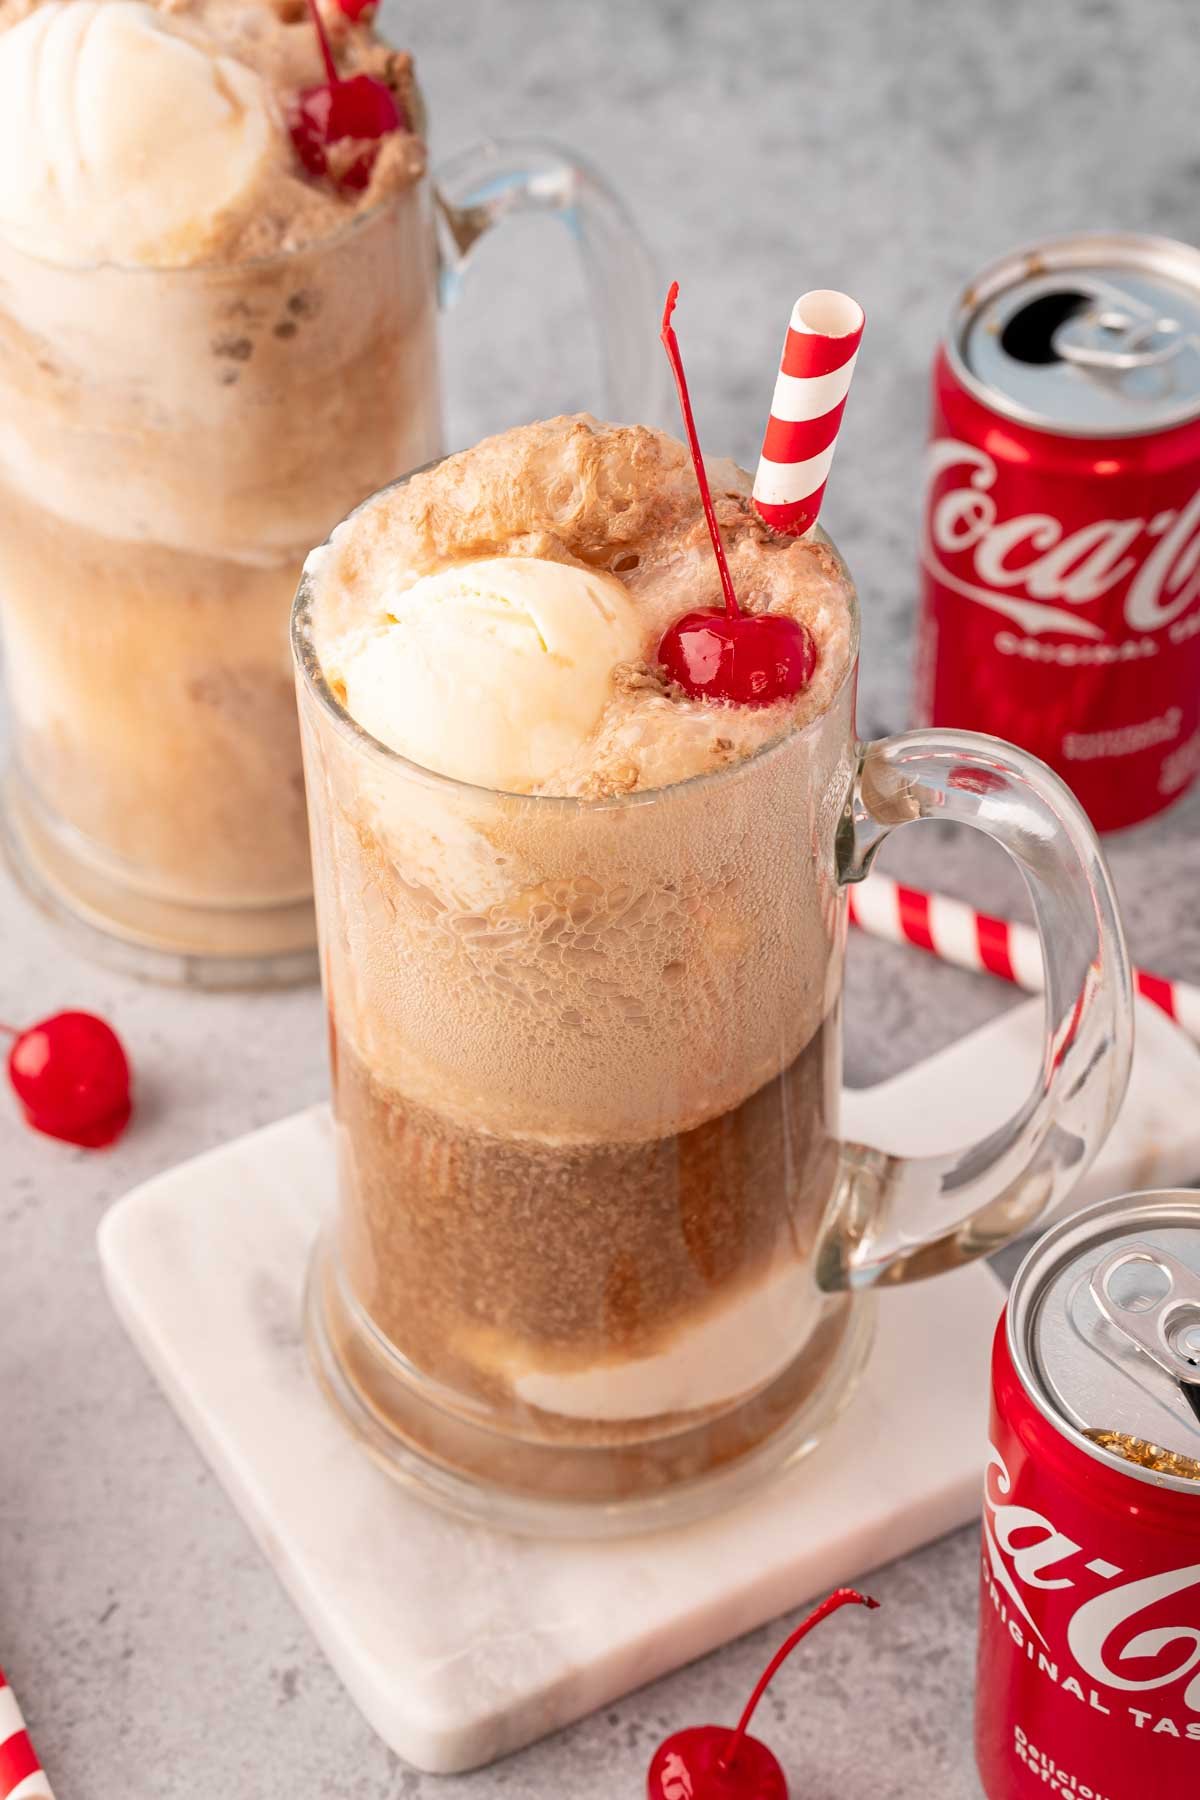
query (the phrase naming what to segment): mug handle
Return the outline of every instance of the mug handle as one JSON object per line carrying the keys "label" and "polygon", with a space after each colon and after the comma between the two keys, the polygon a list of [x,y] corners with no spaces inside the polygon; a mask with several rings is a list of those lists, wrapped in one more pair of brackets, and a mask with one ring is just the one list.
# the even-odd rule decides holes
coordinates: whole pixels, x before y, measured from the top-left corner
{"label": "mug handle", "polygon": [[987,1254],[1037,1224],[1083,1174],[1110,1130],[1127,1087],[1133,1043],[1131,974],[1113,885],[1098,842],[1084,811],[1064,784],[1041,761],[999,740],[965,732],[921,730],[860,746],[858,767],[838,832],[838,880],[852,883],[865,877],[876,851],[895,827],[916,820],[950,820],[979,828],[997,841],[1019,865],[1033,902],[1046,974],[1044,1046],[1040,1071],[1024,1106],[1005,1124],[968,1150],[906,1159],[858,1144],[843,1144],[835,1198],[816,1255],[819,1286],[833,1292],[924,1277]]}
{"label": "mug handle", "polygon": [[549,213],[560,218],[578,248],[600,340],[605,416],[616,422],[659,423],[665,410],[665,366],[655,334],[662,301],[651,256],[619,197],[603,178],[567,151],[547,141],[517,140],[484,141],[450,158],[433,173],[442,268],[440,297],[444,306],[457,299],[473,248],[484,233],[514,213]]}

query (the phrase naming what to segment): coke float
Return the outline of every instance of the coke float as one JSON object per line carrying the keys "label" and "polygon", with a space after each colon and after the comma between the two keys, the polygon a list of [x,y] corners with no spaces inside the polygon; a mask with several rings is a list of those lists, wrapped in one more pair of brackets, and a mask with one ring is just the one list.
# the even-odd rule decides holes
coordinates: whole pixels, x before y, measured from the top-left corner
{"label": "coke float", "polygon": [[1051,1792],[1089,1800],[1177,1800],[1200,1791],[1200,1194],[1181,1191],[1121,1196],[1079,1213],[1044,1236],[1021,1266],[995,1339],[990,1453],[985,1485],[976,1726],[977,1759],[987,1800],[1021,1800]]}
{"label": "coke float", "polygon": [[[696,1517],[764,1465],[804,1454],[848,1391],[867,1351],[860,1291],[969,1259],[1035,1221],[1101,1142],[1126,1086],[1130,1041],[1128,977],[1112,893],[1089,825],[1062,783],[1019,750],[959,733],[859,742],[853,723],[857,614],[849,575],[816,519],[864,318],[850,297],[821,289],[792,308],[757,483],[727,460],[704,463],[673,325],[674,286],[661,319],[689,442],[576,414],[520,426],[380,490],[310,555],[294,613],[295,649],[314,830],[344,1178],[309,1288],[308,1333],[317,1374],[345,1420],[376,1444],[393,1472],[468,1515],[524,1532],[596,1535]],[[944,1160],[876,1162],[839,1136],[836,1077],[845,891],[896,825],[923,817],[971,822],[1024,862],[1050,971],[1045,1052],[1033,1100],[955,1169]]]}
{"label": "coke float", "polygon": [[1107,233],[1064,237],[1006,256],[973,280],[963,292],[934,365],[931,439],[924,525],[916,711],[920,722],[992,732],[1032,750],[1069,782],[1102,832],[1131,825],[1166,807],[1190,785],[1200,760],[1200,250],[1159,238]]}

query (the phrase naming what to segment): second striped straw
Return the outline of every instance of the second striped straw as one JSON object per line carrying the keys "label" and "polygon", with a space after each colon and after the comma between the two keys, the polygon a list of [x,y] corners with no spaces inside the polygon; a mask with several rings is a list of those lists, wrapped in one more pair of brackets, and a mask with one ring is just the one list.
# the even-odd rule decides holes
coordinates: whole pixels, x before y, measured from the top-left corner
{"label": "second striped straw", "polygon": [[25,1722],[15,1695],[0,1668],[0,1800],[53,1800],[52,1790],[25,1727]]}
{"label": "second striped straw", "polygon": [[[981,912],[953,898],[909,887],[874,871],[865,880],[848,888],[850,920],[867,933],[894,943],[913,945],[963,969],[994,974],[1030,992],[1042,992],[1046,983],[1037,931],[1027,924],[1004,920]],[[1134,983],[1138,993],[1172,1018],[1191,1037],[1200,1043],[1200,988],[1135,968]]]}

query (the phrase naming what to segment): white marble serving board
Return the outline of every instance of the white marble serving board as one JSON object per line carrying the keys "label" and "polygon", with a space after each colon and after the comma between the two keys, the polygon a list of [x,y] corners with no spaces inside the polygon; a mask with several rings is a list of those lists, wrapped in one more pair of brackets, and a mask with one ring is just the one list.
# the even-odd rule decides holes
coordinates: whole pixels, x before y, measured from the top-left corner
{"label": "white marble serving board", "polygon": [[[136,1344],[199,1444],[365,1717],[400,1756],[435,1773],[465,1770],[514,1750],[797,1604],[963,1523],[977,1511],[990,1339],[1003,1294],[992,1273],[981,1266],[881,1297],[877,1349],[853,1405],[809,1461],[726,1516],[683,1529],[615,1543],[556,1543],[505,1537],[442,1515],[395,1485],[350,1440],[309,1377],[298,1326],[307,1250],[333,1189],[333,1145],[327,1110],[318,1106],[148,1181],[111,1209],[100,1230],[100,1254],[113,1301]],[[897,1081],[846,1097],[854,1135],[890,1144],[908,1118],[957,1117],[964,1136],[992,1119],[963,1118],[956,1089],[986,1068],[995,1106],[1013,1069],[1018,1098],[1036,1058],[1039,1003],[1013,1012]],[[1200,1142],[1166,1154],[1171,1105],[1200,1068],[1195,1050],[1149,1032],[1112,1172],[1090,1182],[1116,1192],[1134,1168],[1165,1184],[1200,1170]],[[924,1137],[893,1148],[946,1148],[945,1132]]]}

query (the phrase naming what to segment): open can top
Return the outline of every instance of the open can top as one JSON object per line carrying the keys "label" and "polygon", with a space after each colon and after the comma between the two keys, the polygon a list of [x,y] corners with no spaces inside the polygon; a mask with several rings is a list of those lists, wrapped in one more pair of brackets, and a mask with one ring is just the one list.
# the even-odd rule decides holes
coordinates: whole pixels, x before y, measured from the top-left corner
{"label": "open can top", "polygon": [[1169,239],[1135,234],[1074,234],[1011,253],[986,269],[960,296],[947,340],[950,357],[966,387],[995,411],[1044,431],[1085,438],[1134,436],[1155,432],[1200,417],[1200,250]]}
{"label": "open can top", "polygon": [[1010,1296],[1007,1339],[1014,1364],[1036,1406],[1087,1453],[1136,1479],[1195,1495],[1200,1506],[1200,1194],[1181,1190],[1119,1196],[1063,1222],[1041,1239],[1020,1268]]}

